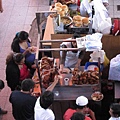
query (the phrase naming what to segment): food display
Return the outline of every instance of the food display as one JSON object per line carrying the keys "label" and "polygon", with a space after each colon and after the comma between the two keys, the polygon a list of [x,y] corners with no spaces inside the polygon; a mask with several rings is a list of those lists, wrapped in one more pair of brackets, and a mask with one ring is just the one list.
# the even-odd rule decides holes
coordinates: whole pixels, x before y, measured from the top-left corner
{"label": "food display", "polygon": [[72,72],[72,78],[71,79],[73,84],[79,85],[88,84],[98,84],[99,82],[99,72],[97,71],[87,70],[89,71],[82,71],[84,72],[80,71],[78,70],[80,69],[74,68],[74,70]]}
{"label": "food display", "polygon": [[[55,3],[54,8],[51,10],[56,11],[57,11],[57,15],[60,15],[59,22],[61,22],[65,25],[71,25],[68,27],[73,28],[73,27],[77,28],[88,27],[89,23],[89,18],[80,16],[81,15],[76,12],[74,12],[76,13],[71,15],[71,13],[74,13],[70,11],[72,11],[72,10],[68,8],[69,7],[65,4],[61,4],[60,2],[56,2],[58,3]],[[61,21],[60,19],[61,17]]]}
{"label": "food display", "polygon": [[50,83],[54,81],[55,71],[55,69],[53,67],[53,60],[51,60],[47,57],[43,57],[41,60],[40,65],[40,74],[42,81],[42,85],[45,89],[46,88],[50,85]]}
{"label": "food display", "polygon": [[[50,83],[54,81],[54,77],[56,73],[56,72],[53,66],[53,59],[51,59],[47,57],[43,57],[40,61],[40,75],[42,82],[43,89],[44,87],[46,89],[50,84]],[[38,73],[37,69],[35,73],[34,74],[34,75],[32,79],[37,83],[39,80]]]}
{"label": "food display", "polygon": [[80,16],[81,15],[76,15],[74,16],[73,17],[73,25],[76,27],[87,27],[89,23],[89,18]]}
{"label": "food display", "polygon": [[103,98],[104,97],[102,93],[98,91],[94,92],[91,96],[92,100],[97,101],[101,101]]}

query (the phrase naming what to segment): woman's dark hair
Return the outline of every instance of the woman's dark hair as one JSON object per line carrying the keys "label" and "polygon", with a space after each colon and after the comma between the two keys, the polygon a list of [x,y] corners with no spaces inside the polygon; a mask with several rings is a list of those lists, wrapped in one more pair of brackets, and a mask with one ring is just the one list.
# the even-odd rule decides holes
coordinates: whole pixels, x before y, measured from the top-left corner
{"label": "woman's dark hair", "polygon": [[13,59],[16,63],[20,63],[21,61],[24,57],[25,56],[21,53],[14,53],[13,55]]}
{"label": "woman's dark hair", "polygon": [[54,93],[50,91],[46,91],[43,93],[42,94],[40,98],[40,104],[42,108],[46,109],[53,103],[54,99]]}
{"label": "woman's dark hair", "polygon": [[19,32],[15,35],[15,36],[11,45],[11,50],[12,48],[13,52],[18,52],[16,53],[20,52],[20,48],[19,44],[21,41],[28,40],[28,42],[30,42],[28,38],[29,36],[29,34],[27,32],[23,31]]}
{"label": "woman's dark hair", "polygon": [[10,55],[9,53],[6,59],[6,65],[10,63],[11,62],[15,62],[20,63],[21,61],[25,56],[21,53],[15,53],[11,52]]}
{"label": "woman's dark hair", "polygon": [[35,85],[34,81],[31,79],[26,79],[22,81],[21,85],[21,89],[24,91],[30,91],[30,89],[33,89]]}
{"label": "woman's dark hair", "polygon": [[110,110],[111,108],[113,112],[111,112],[115,115],[114,116],[120,117],[120,104],[118,103],[112,103],[110,106]]}
{"label": "woman's dark hair", "polygon": [[5,85],[4,86],[4,82],[0,79],[0,89],[3,89]]}
{"label": "woman's dark hair", "polygon": [[85,120],[85,115],[79,112],[75,112],[75,114],[74,112],[71,118],[71,120]]}

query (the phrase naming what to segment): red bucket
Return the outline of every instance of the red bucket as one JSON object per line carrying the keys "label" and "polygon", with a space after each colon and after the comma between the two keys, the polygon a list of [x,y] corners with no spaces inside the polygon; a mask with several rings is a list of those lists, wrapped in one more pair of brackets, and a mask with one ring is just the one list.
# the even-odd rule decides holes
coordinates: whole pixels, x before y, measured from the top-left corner
{"label": "red bucket", "polygon": [[114,35],[118,35],[118,34],[120,30],[120,26],[119,23],[120,25],[120,20],[116,18],[116,19],[113,20],[113,24],[112,33]]}

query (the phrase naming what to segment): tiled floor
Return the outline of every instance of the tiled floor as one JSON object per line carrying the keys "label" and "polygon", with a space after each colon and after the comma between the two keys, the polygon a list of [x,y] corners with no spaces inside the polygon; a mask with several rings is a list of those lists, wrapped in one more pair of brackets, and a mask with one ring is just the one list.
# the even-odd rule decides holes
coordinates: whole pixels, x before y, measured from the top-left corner
{"label": "tiled floor", "polygon": [[29,32],[31,26],[30,26],[32,22],[35,17],[35,12],[39,10],[48,10],[49,8],[48,0],[3,0],[3,6],[4,12],[2,13],[0,13],[0,79],[4,80],[5,84],[5,87],[0,94],[0,106],[4,109],[8,110],[8,114],[1,116],[0,114],[0,120],[14,120],[13,116],[12,115],[12,108],[10,103],[9,102],[9,96],[11,92],[9,88],[7,86],[5,78],[6,78],[5,73],[5,66],[6,68],[5,61],[6,57],[10,51],[11,51],[10,46],[15,34],[19,31],[24,30],[28,32]]}

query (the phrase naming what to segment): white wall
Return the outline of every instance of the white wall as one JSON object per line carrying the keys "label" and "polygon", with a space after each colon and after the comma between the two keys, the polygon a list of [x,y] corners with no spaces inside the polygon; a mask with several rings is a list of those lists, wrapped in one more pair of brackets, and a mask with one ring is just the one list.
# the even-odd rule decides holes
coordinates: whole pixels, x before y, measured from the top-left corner
{"label": "white wall", "polygon": [[109,2],[109,9],[110,17],[113,18],[120,18],[120,9],[118,12],[117,7],[117,5],[120,5],[120,0],[108,0]]}

